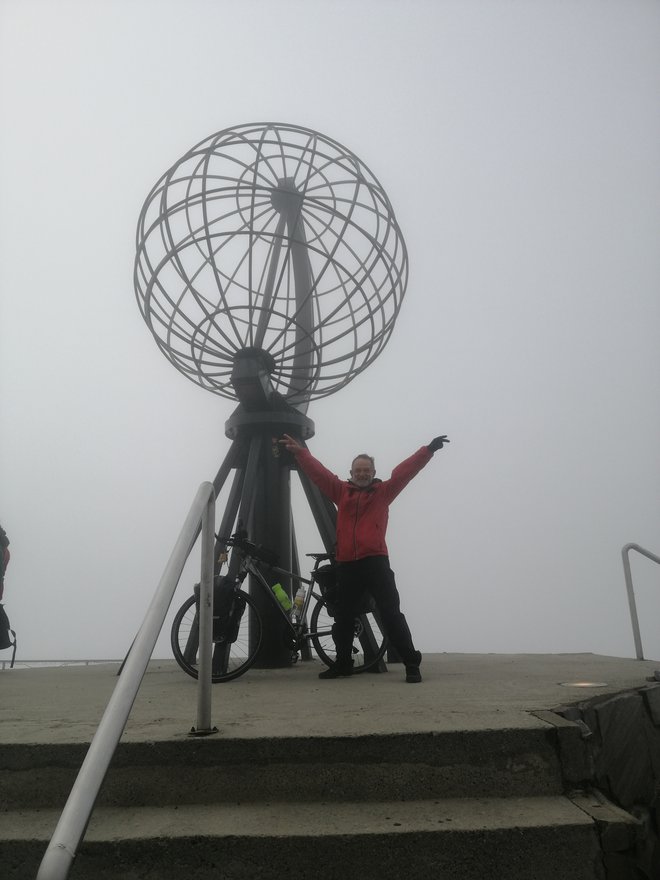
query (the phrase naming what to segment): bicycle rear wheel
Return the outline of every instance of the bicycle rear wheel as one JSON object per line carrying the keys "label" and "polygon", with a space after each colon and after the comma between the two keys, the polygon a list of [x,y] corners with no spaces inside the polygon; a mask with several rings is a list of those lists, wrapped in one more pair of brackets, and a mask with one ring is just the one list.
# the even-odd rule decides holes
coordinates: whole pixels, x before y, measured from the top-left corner
{"label": "bicycle rear wheel", "polygon": [[[212,656],[212,682],[216,683],[229,681],[243,674],[255,661],[262,639],[262,622],[253,600],[247,593],[241,591],[237,594],[246,604],[242,615],[235,640],[230,641],[224,636],[214,637]],[[190,596],[176,613],[171,630],[171,644],[175,659],[181,668],[194,679],[198,677],[199,620],[198,604],[194,596]]]}
{"label": "bicycle rear wheel", "polygon": [[[372,611],[355,618],[353,649],[353,673],[362,672],[376,665],[383,657],[387,649],[387,639],[380,627]],[[336,653],[332,635],[332,626],[334,619],[329,613],[325,599],[320,599],[313,609],[310,621],[310,636],[316,652],[321,660],[329,666],[335,663]]]}

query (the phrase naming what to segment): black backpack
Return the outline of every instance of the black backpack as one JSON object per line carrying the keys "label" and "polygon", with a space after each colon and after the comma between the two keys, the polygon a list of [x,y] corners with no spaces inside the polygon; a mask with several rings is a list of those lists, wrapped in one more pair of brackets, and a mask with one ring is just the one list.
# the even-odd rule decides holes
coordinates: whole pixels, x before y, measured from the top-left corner
{"label": "black backpack", "polygon": [[[16,641],[15,633],[11,628],[10,622],[2,604],[0,606],[0,650],[4,650],[13,646],[15,650]],[[13,658],[12,660],[12,667],[13,665]]]}
{"label": "black backpack", "polygon": [[[4,561],[4,552],[8,546],[9,546],[10,542],[4,529],[0,526],[0,580],[4,575],[5,568]],[[1,596],[1,590],[0,592],[0,598]]]}
{"label": "black backpack", "polygon": [[14,643],[11,635],[13,632],[7,615],[4,609],[4,606],[0,605],[0,650],[11,647]]}

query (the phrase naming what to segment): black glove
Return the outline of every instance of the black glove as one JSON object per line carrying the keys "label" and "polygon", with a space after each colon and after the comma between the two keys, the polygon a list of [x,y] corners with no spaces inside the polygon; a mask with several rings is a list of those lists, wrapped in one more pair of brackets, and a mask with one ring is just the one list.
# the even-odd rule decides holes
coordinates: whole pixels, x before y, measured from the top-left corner
{"label": "black glove", "polygon": [[434,438],[428,445],[427,449],[428,448],[431,453],[443,448],[443,444],[450,442],[445,434],[444,435]]}

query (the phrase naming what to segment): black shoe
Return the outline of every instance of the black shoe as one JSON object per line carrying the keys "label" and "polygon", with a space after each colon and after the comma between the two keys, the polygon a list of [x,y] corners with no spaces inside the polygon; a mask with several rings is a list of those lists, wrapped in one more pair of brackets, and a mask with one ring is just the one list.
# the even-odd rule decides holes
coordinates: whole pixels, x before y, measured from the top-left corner
{"label": "black shoe", "polygon": [[412,658],[410,662],[405,664],[406,680],[407,683],[420,683],[422,679],[421,673],[419,668],[422,658],[422,653],[416,650],[414,658]]}
{"label": "black shoe", "polygon": [[335,663],[331,666],[319,674],[319,678],[324,680],[342,677],[350,677],[353,673],[353,668],[352,664],[348,665],[340,664]]}

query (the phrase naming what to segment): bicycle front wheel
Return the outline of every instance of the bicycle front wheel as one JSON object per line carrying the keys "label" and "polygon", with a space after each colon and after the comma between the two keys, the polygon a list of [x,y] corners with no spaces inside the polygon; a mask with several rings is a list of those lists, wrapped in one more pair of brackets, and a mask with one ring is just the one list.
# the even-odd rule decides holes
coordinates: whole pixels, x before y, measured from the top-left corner
{"label": "bicycle front wheel", "polygon": [[[368,612],[355,618],[354,627],[354,637],[352,651],[354,673],[365,671],[380,662],[387,649],[387,639],[380,627],[373,612]],[[325,599],[320,599],[313,609],[310,621],[310,636],[316,652],[323,663],[329,666],[335,663],[336,653],[332,633],[334,618],[330,615]]]}
{"label": "bicycle front wheel", "polygon": [[[246,593],[241,591],[236,595],[245,601],[245,607],[237,631],[231,633],[231,641],[224,635],[214,636],[212,656],[212,683],[229,681],[245,673],[254,663],[261,643],[262,633],[262,623],[253,599]],[[195,597],[191,595],[176,613],[171,630],[171,644],[175,660],[186,673],[194,678],[198,678],[199,618],[198,604]]]}

